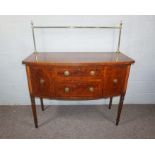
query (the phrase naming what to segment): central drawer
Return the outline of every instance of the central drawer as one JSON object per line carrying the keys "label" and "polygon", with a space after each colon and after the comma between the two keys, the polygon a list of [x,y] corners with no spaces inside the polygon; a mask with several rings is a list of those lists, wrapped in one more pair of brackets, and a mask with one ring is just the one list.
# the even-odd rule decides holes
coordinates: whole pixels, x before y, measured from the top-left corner
{"label": "central drawer", "polygon": [[61,98],[66,98],[64,97],[69,98],[67,97],[72,98],[80,98],[81,96],[82,100],[84,98],[88,98],[101,97],[102,95],[102,85],[100,80],[98,81],[91,81],[87,82],[86,80],[86,82],[82,81],[83,82],[77,81],[71,82],[67,81],[69,82],[63,81],[65,82],[60,81],[62,82],[56,81],[55,84],[55,93],[56,97]]}
{"label": "central drawer", "polygon": [[58,79],[62,79],[60,80],[65,79],[65,80],[69,79],[73,79],[74,77],[74,79],[78,78],[76,79],[82,78],[97,79],[99,79],[100,78],[102,74],[102,71],[103,67],[102,69],[98,66],[63,66],[61,67],[60,65],[58,68],[57,66],[55,71],[56,73],[56,78]]}

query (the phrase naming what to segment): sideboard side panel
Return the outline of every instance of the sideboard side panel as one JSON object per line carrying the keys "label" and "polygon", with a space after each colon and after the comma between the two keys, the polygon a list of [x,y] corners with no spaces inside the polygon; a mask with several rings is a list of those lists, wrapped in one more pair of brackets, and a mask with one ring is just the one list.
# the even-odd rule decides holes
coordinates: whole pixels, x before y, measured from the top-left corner
{"label": "sideboard side panel", "polygon": [[42,66],[30,66],[29,69],[29,82],[31,85],[31,94],[36,97],[52,98],[50,97],[54,96],[53,79],[52,74],[52,70],[51,72],[50,67]]}
{"label": "sideboard side panel", "polygon": [[127,89],[128,83],[128,81],[130,70],[131,65],[128,65],[127,67],[125,81],[123,91],[125,95]]}
{"label": "sideboard side panel", "polygon": [[32,86],[30,74],[30,68],[27,64],[26,67],[27,78],[29,90],[29,94],[32,95]]}
{"label": "sideboard side panel", "polygon": [[127,67],[129,66],[125,65],[117,65],[119,66],[112,65],[108,65],[110,66],[106,66],[105,68],[104,85],[105,97],[111,97],[120,95],[124,92],[125,86],[124,88],[126,77]]}

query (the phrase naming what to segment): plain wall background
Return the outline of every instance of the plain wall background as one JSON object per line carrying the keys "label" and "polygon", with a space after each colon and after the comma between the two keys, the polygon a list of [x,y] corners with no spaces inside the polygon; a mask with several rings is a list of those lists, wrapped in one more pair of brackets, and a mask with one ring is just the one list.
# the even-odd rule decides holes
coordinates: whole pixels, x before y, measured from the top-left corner
{"label": "plain wall background", "polygon": [[[15,104],[30,104],[26,75],[25,69],[24,65],[21,64],[22,60],[33,52],[32,32],[31,31],[30,22],[32,19],[35,25],[49,25],[66,26],[70,25],[89,26],[107,26],[118,25],[121,20],[123,21],[123,25],[121,45],[121,51],[136,60],[136,63],[131,68],[127,92],[125,99],[125,103],[130,104],[143,104],[155,103],[155,16],[0,16],[0,105]],[[81,30],[64,29],[62,30],[39,30],[36,32],[37,42],[37,47],[38,51],[63,52],[67,51],[72,52],[80,52],[85,51],[90,52],[97,52],[112,51],[116,50],[116,45],[118,37],[118,34],[116,30],[91,30],[93,29]],[[54,101],[56,100],[46,101],[47,104],[103,104],[108,102],[108,100],[87,101]],[[114,103],[118,103],[118,98],[116,98]]]}

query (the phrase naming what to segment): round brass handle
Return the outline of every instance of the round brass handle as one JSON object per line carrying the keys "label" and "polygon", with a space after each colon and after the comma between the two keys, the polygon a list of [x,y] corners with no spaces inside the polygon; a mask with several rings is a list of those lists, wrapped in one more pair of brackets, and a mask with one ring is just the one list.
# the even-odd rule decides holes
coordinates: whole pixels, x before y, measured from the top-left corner
{"label": "round brass handle", "polygon": [[70,74],[70,72],[66,70],[65,72],[64,70],[64,76],[69,76]]}
{"label": "round brass handle", "polygon": [[93,71],[90,71],[90,75],[93,75],[91,76],[95,75],[95,71],[91,70]]}
{"label": "round brass handle", "polygon": [[67,87],[65,87],[64,91],[67,93],[71,90]]}
{"label": "round brass handle", "polygon": [[89,91],[92,92],[94,92],[94,88],[93,87],[89,87]]}
{"label": "round brass handle", "polygon": [[40,79],[40,84],[44,84],[45,80],[44,79]]}
{"label": "round brass handle", "polygon": [[114,84],[118,83],[118,79],[114,79],[113,82],[114,83],[116,83]]}

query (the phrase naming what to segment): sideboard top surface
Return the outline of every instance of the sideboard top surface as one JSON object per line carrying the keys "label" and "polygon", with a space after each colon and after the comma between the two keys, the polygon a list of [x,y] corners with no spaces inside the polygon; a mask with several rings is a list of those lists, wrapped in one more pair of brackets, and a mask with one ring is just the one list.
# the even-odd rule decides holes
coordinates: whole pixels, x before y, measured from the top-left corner
{"label": "sideboard top surface", "polygon": [[88,64],[92,63],[99,64],[130,64],[134,63],[134,60],[127,56],[122,53],[110,52],[36,52],[38,53],[33,53],[21,62],[24,64],[80,64]]}

